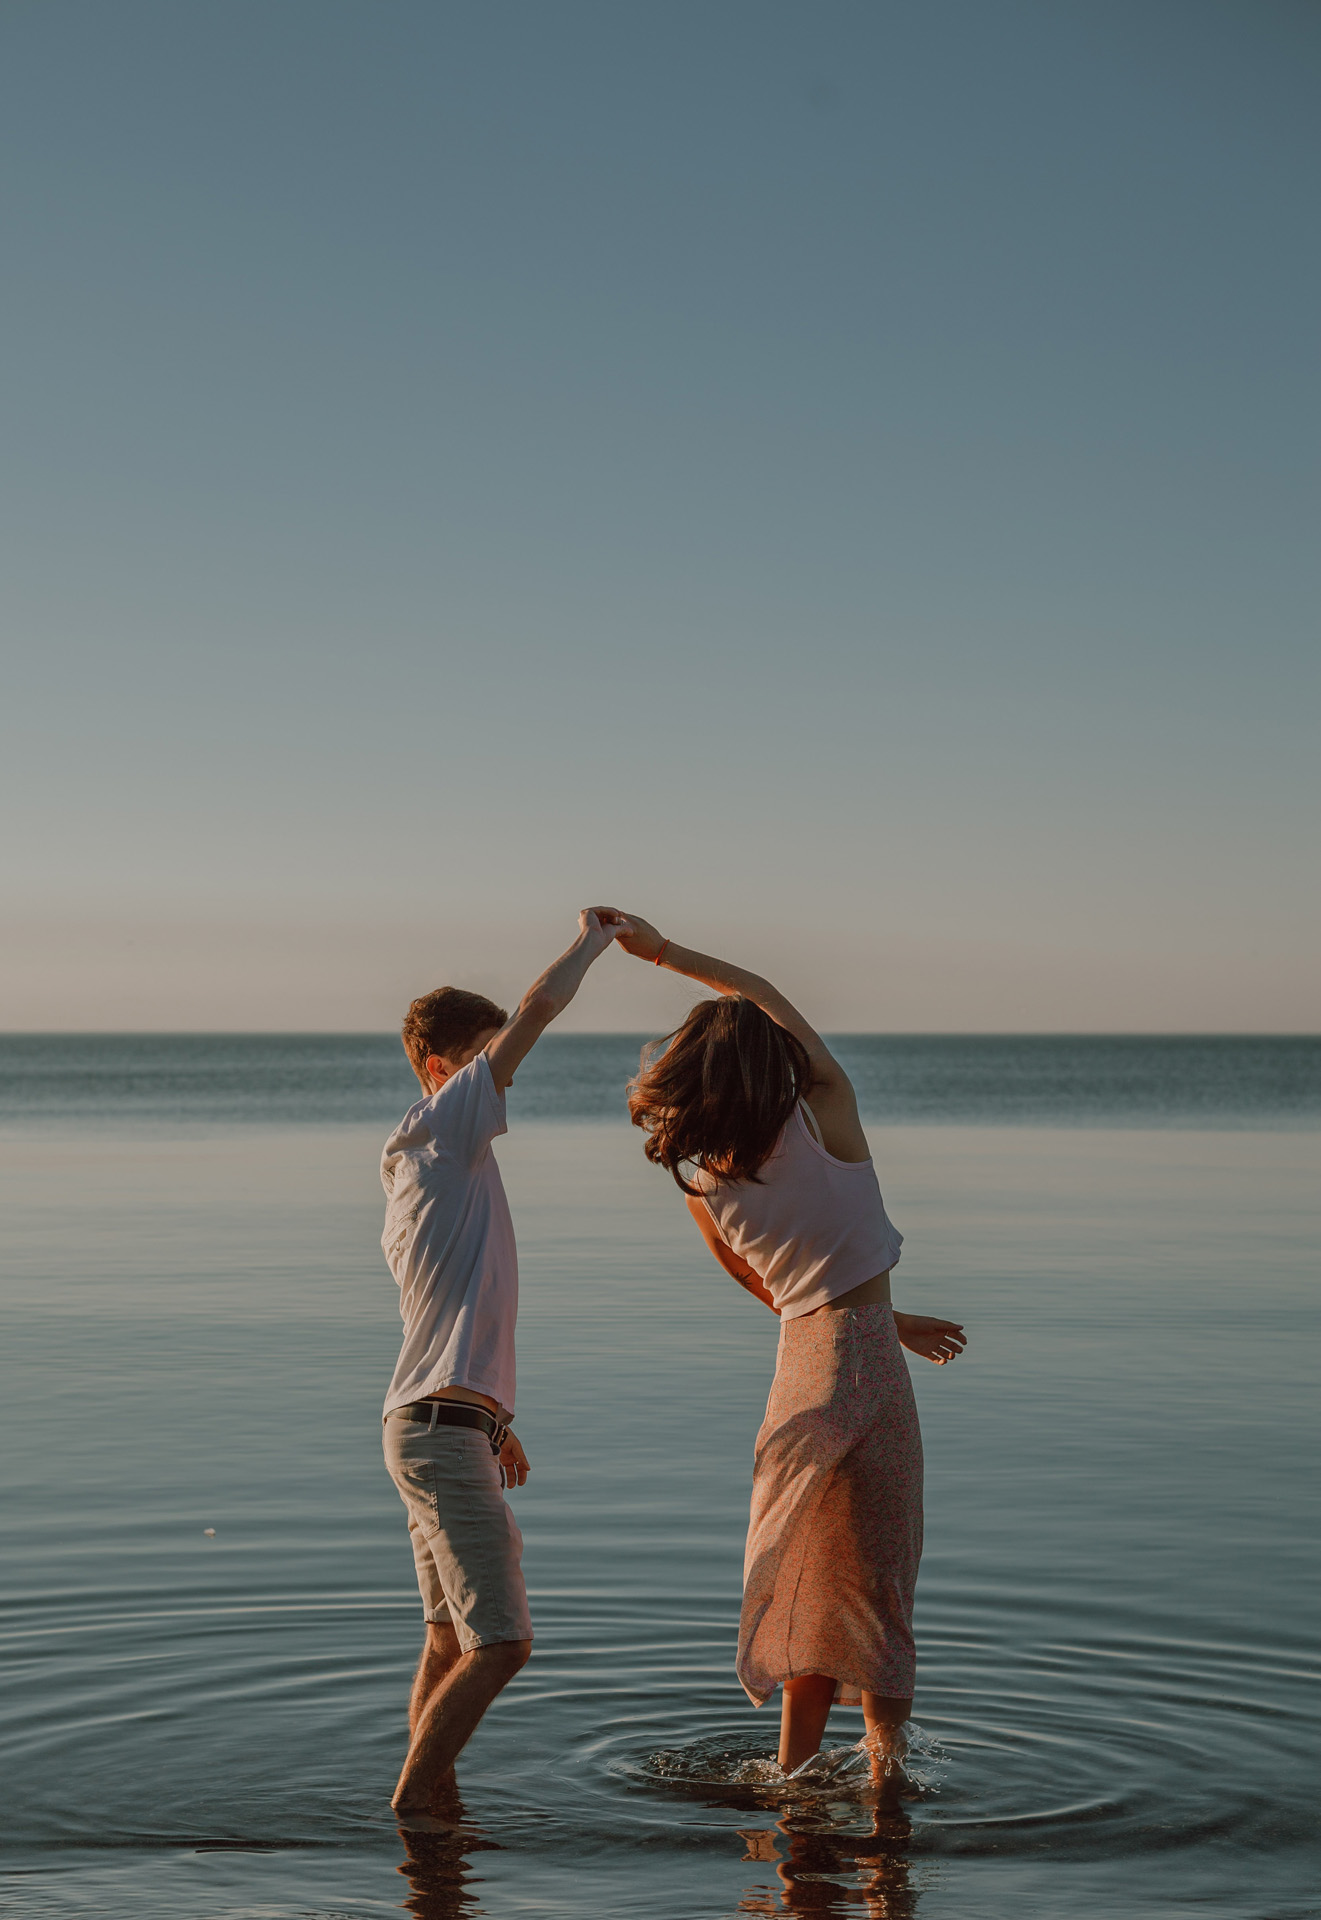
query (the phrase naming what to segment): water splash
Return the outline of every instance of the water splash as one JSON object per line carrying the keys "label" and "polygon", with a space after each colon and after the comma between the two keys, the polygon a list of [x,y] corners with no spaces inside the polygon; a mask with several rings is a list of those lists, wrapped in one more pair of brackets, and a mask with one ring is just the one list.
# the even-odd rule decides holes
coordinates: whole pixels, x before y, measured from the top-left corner
{"label": "water splash", "polygon": [[[866,1738],[853,1745],[825,1748],[787,1775],[774,1758],[732,1750],[725,1742],[699,1741],[685,1747],[657,1750],[642,1761],[639,1772],[669,1786],[702,1789],[751,1788],[763,1790],[839,1794],[864,1791],[875,1785],[870,1744]],[[902,1763],[895,1763],[904,1797],[924,1797],[937,1791],[949,1758],[936,1738],[911,1721],[905,1726],[906,1748]]]}

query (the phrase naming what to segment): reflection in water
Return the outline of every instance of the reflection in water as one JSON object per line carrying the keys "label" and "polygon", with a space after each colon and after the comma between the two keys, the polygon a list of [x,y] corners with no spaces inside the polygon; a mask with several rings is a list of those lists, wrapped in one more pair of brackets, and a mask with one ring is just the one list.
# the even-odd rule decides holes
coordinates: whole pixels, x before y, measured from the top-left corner
{"label": "reflection in water", "polygon": [[406,1856],[397,1871],[409,1881],[410,1893],[401,1906],[418,1920],[457,1920],[480,1911],[469,1856],[478,1851],[498,1850],[498,1843],[484,1837],[482,1830],[468,1820],[456,1786],[439,1812],[445,1824],[432,1833],[399,1828]]}
{"label": "reflection in water", "polygon": [[[863,1916],[867,1920],[915,1920],[919,1895],[910,1883],[908,1856],[912,1824],[904,1810],[877,1809],[866,1832],[841,1824],[840,1815],[852,1823],[861,1809],[799,1802],[771,1824],[737,1831],[744,1846],[743,1861],[773,1865],[780,1885],[748,1886],[736,1909],[739,1914]],[[471,1863],[472,1854],[500,1848],[468,1819],[456,1786],[437,1814],[436,1831],[399,1830],[405,1856],[398,1869],[411,1888],[401,1907],[418,1920],[468,1920],[484,1911],[479,1899],[480,1880]],[[684,1896],[676,1888],[676,1907]]]}
{"label": "reflection in water", "polygon": [[912,1825],[903,1812],[878,1814],[867,1836],[802,1826],[792,1814],[779,1819],[773,1828],[743,1830],[747,1861],[774,1861],[781,1888],[749,1888],[737,1911],[748,1914],[865,1915],[867,1920],[913,1920],[919,1896],[910,1883],[907,1854]]}

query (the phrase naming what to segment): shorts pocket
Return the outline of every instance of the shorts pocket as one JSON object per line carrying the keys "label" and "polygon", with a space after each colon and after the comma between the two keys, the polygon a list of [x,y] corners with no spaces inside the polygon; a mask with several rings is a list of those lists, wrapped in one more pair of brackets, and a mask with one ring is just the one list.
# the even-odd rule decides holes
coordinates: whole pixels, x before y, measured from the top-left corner
{"label": "shorts pocket", "polygon": [[[412,1436],[393,1432],[387,1422],[384,1449],[387,1469],[410,1515],[427,1538],[434,1536],[440,1526],[435,1462],[417,1448],[407,1445]],[[412,1423],[397,1422],[400,1428]],[[420,1434],[427,1430],[418,1428]]]}

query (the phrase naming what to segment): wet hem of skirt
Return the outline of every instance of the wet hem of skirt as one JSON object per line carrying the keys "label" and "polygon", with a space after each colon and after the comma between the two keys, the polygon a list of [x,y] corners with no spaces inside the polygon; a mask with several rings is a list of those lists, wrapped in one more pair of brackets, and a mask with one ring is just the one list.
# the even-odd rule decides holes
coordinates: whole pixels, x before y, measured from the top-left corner
{"label": "wet hem of skirt", "polygon": [[[836,1694],[832,1704],[857,1707],[861,1705],[861,1696],[864,1691],[889,1699],[909,1699],[915,1690],[915,1677],[907,1687],[892,1691],[889,1686],[867,1685],[850,1677],[830,1676],[836,1679]],[[753,1707],[759,1709],[770,1701],[785,1680],[800,1677],[793,1672],[776,1678],[767,1690],[759,1696],[740,1673],[737,1676]]]}

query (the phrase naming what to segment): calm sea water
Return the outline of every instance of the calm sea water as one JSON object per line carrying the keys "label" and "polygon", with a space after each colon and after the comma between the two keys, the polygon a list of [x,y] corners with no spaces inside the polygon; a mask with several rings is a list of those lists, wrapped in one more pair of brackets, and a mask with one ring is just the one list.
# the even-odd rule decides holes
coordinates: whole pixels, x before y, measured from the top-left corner
{"label": "calm sea water", "polygon": [[[847,1770],[818,1791],[776,1789],[758,1776],[776,1735],[771,1711],[752,1712],[731,1673],[751,1447],[773,1365],[776,1325],[715,1271],[668,1182],[645,1166],[619,1096],[636,1040],[551,1038],[518,1079],[500,1155],[521,1235],[520,1426],[535,1472],[517,1499],[538,1640],[534,1660],[495,1707],[460,1766],[468,1828],[458,1839],[404,1843],[387,1813],[420,1626],[401,1509],[379,1461],[379,1404],[398,1344],[397,1296],[379,1257],[378,1146],[413,1089],[390,1041],[363,1037],[0,1040],[4,1347],[0,1906],[13,1915],[285,1917],[632,1916],[671,1920],[793,1913],[954,1920],[1165,1915],[1280,1920],[1321,1913],[1315,1807],[1321,1728],[1316,1629],[1321,1560],[1315,1375],[1321,1199],[1321,1043],[1289,1040],[852,1040],[839,1043],[860,1086],[889,1209],[906,1234],[899,1302],[964,1318],[970,1352],[945,1371],[914,1365],[928,1456],[928,1546],[919,1588],[918,1792],[901,1818],[879,1817]],[[836,1712],[830,1741],[841,1749],[862,1731],[856,1714]]]}

